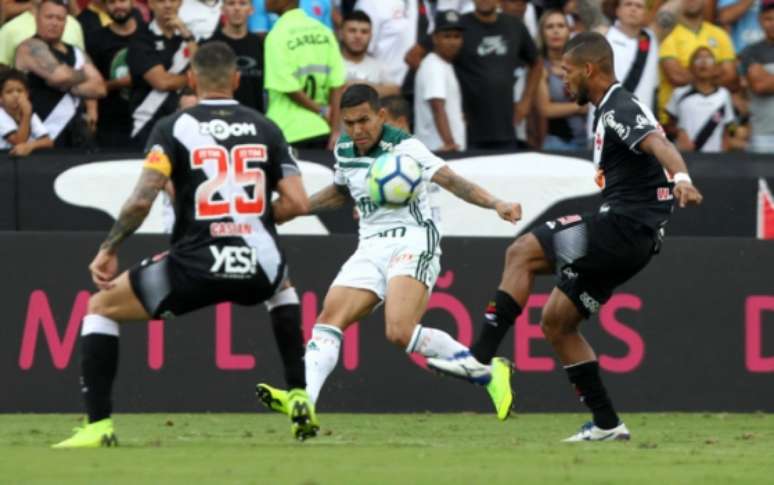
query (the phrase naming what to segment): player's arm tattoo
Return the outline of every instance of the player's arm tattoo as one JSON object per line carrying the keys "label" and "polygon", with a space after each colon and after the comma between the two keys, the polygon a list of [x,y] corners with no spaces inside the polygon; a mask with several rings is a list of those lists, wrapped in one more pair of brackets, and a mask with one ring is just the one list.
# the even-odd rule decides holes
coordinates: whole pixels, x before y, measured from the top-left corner
{"label": "player's arm tattoo", "polygon": [[25,41],[25,47],[22,51],[19,67],[23,69],[32,71],[44,78],[51,84],[68,89],[85,81],[86,75],[83,70],[77,70],[59,62],[54,56],[47,45],[39,39],[33,38]]}
{"label": "player's arm tattoo", "polygon": [[316,214],[324,211],[338,208],[343,206],[350,197],[349,189],[344,185],[331,184],[312,195],[309,199],[309,214]]}
{"label": "player's arm tattoo", "polygon": [[476,184],[460,176],[447,166],[444,166],[433,175],[431,180],[466,202],[488,209],[494,209],[499,200],[483,188]]}
{"label": "player's arm tattoo", "polygon": [[154,201],[158,194],[164,187],[169,177],[153,169],[143,169],[141,176],[133,192],[122,208],[119,216],[100,249],[115,252],[121,242],[136,231],[145,219],[151,208]]}
{"label": "player's arm tattoo", "polygon": [[600,2],[597,0],[578,0],[577,5],[577,14],[587,30],[591,31],[599,27],[608,25],[607,19],[602,12]]}

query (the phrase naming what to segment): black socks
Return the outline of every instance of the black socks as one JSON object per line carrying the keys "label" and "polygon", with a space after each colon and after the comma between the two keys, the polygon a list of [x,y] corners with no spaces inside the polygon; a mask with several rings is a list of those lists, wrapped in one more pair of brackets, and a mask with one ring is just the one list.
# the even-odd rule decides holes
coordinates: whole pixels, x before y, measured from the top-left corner
{"label": "black socks", "polygon": [[516,318],[521,314],[522,310],[521,306],[507,293],[497,289],[494,300],[488,305],[485,315],[485,319],[480,332],[475,342],[470,349],[474,357],[480,362],[485,364],[489,364],[496,353],[500,343],[504,338],[508,331],[513,325]]}
{"label": "black socks", "polygon": [[271,310],[270,314],[274,336],[284,365],[286,382],[289,389],[298,388],[304,389],[306,387],[304,357],[305,350],[301,326],[300,306],[296,303],[278,306]]}
{"label": "black socks", "polygon": [[84,398],[89,424],[110,417],[112,410],[111,392],[118,365],[119,338],[117,336],[95,333],[91,333],[81,337],[81,388]]}
{"label": "black socks", "polygon": [[581,400],[592,412],[594,424],[598,427],[606,430],[614,428],[620,424],[620,420],[614,409],[611,401],[601,380],[598,361],[591,361],[570,366],[565,368],[570,381],[574,386]]}

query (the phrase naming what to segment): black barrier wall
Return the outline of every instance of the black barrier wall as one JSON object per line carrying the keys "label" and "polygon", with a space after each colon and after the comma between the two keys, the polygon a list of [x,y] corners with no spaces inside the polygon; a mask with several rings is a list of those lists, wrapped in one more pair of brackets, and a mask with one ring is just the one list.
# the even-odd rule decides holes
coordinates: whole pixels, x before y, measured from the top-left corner
{"label": "black barrier wall", "polygon": [[[774,297],[769,270],[774,257],[774,244],[746,239],[672,239],[644,272],[616,292],[598,316],[584,324],[584,333],[596,347],[607,385],[622,411],[774,411]],[[79,327],[92,286],[86,269],[103,235],[84,233],[0,233],[0,253],[4,255],[5,278],[0,281],[4,317],[0,340],[0,412],[80,411],[77,344]],[[253,391],[256,380],[282,384],[279,362],[265,309],[221,305],[170,321],[129,324],[122,328],[120,369],[115,391],[117,411],[250,411],[256,408]],[[490,411],[484,389],[437,376],[423,369],[421,359],[412,359],[385,341],[381,310],[347,331],[339,364],[320,397],[320,411],[408,412],[413,411]],[[444,328],[467,344],[477,330],[484,307],[500,275],[502,254],[508,241],[500,239],[447,239],[443,243],[443,271],[422,323]],[[534,296],[500,352],[514,360],[517,370],[514,377],[519,411],[578,411],[582,409],[538,328],[539,311],[551,287],[551,278],[538,280]],[[309,333],[328,285],[357,242],[353,236],[284,238],[293,277],[302,300],[303,324]],[[131,239],[120,256],[124,267],[164,248],[164,238],[144,236]]]}
{"label": "black barrier wall", "polygon": [[[70,168],[95,162],[141,158],[141,154],[116,152],[100,153],[56,152],[44,152],[22,159],[14,159],[0,153],[0,230],[70,231],[75,230],[105,230],[112,222],[110,215],[99,210],[69,204],[58,197],[55,191],[55,180]],[[774,185],[774,164],[771,156],[733,153],[719,154],[688,154],[687,161],[694,180],[706,197],[702,206],[689,212],[677,211],[669,228],[670,234],[676,236],[755,237],[759,215],[757,209],[759,180],[768,180]],[[570,213],[597,210],[601,199],[597,196],[568,198],[547,209],[534,223]],[[329,232],[354,234],[357,229],[351,217],[351,211],[343,210],[323,214],[320,220]],[[332,153],[323,151],[302,151],[301,159],[330,167],[333,163]],[[498,194],[519,201],[519,187],[516,183],[511,193]],[[483,156],[489,153],[467,152],[450,158]],[[587,153],[563,153],[562,156],[574,156],[586,160],[590,158]],[[85,185],[83,191],[94,190]]]}

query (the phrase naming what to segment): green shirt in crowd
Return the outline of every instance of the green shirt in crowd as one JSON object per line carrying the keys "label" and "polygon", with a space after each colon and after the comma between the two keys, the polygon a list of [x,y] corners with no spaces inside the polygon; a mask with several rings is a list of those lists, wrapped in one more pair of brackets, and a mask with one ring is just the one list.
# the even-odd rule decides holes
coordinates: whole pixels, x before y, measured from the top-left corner
{"label": "green shirt in crowd", "polygon": [[332,31],[320,22],[308,16],[300,9],[292,9],[282,15],[267,36],[265,42],[265,87],[270,95],[267,116],[279,126],[288,142],[292,143],[329,134],[331,130],[324,117],[295,103],[287,94],[302,90],[316,103],[325,106],[329,105],[329,94],[331,89],[345,85],[345,66],[335,37]]}

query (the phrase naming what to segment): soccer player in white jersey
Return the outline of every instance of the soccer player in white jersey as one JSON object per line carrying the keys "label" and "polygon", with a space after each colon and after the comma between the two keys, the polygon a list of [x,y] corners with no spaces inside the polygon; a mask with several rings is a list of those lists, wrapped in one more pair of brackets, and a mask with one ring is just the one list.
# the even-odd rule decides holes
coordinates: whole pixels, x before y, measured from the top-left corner
{"label": "soccer player in white jersey", "polygon": [[[508,418],[512,402],[510,383],[511,367],[506,359],[493,359],[491,366],[483,365],[470,355],[468,349],[445,332],[419,324],[440,269],[440,236],[433,218],[427,189],[430,182],[434,182],[467,202],[495,211],[503,220],[514,223],[521,218],[521,205],[499,200],[484,189],[458,175],[442,160],[434,155],[420,142],[407,133],[384,123],[386,114],[380,107],[377,91],[367,84],[357,84],[348,88],[342,96],[341,105],[345,134],[339,139],[335,149],[336,162],[334,183],[310,197],[310,214],[342,207],[349,197],[354,200],[359,214],[359,245],[355,252],[343,266],[331,286],[307,347],[305,356],[307,391],[312,401],[316,402],[323,384],[337,363],[344,330],[350,325],[371,313],[381,302],[385,305],[386,338],[409,353],[415,352],[427,357],[457,356],[464,361],[471,381],[485,385],[494,402],[500,420]],[[409,156],[418,162],[423,172],[423,180],[414,199],[409,205],[397,208],[377,206],[369,197],[366,180],[369,167],[375,158],[389,152]],[[260,383],[256,393],[265,406],[280,412],[285,412],[285,392]]]}

